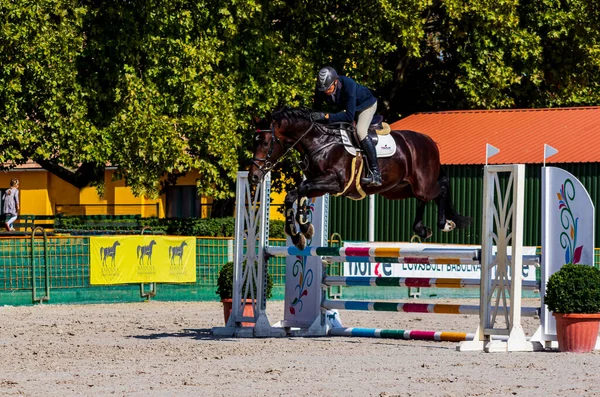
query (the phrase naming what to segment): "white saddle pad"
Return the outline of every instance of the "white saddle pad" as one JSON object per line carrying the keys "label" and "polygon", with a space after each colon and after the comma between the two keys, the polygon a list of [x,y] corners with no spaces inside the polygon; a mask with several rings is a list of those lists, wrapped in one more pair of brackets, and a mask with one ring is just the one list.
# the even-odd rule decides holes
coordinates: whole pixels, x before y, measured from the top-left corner
{"label": "white saddle pad", "polygon": [[[390,133],[386,135],[379,135],[379,139],[376,145],[377,157],[380,158],[391,157],[396,151],[396,144],[394,139]],[[357,149],[353,146],[346,130],[340,129],[342,141],[347,152],[354,156],[356,156]]]}

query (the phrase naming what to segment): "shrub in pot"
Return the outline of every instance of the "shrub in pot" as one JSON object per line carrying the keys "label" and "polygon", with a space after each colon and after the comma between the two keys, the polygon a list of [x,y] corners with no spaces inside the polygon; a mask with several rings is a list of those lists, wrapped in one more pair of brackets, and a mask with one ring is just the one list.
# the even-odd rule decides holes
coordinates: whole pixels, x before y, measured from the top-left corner
{"label": "shrub in pot", "polygon": [[600,270],[592,266],[581,264],[566,264],[549,278],[546,288],[544,299],[544,303],[548,306],[548,310],[552,312],[556,320],[557,334],[559,345],[559,350],[575,352],[590,352],[594,347],[597,339],[600,320]]}
{"label": "shrub in pot", "polygon": [[[220,296],[224,309],[225,324],[227,323],[232,309],[233,285],[233,280],[234,262],[227,262],[219,271],[218,276],[216,294]],[[267,273],[267,279],[266,300],[272,297],[273,280],[271,274]],[[248,298],[244,311],[244,316],[253,316],[253,306]],[[246,323],[242,323],[242,325],[249,326],[253,326],[253,324]],[[245,271],[245,263],[243,269]],[[254,286],[254,287],[256,291],[256,286]]]}

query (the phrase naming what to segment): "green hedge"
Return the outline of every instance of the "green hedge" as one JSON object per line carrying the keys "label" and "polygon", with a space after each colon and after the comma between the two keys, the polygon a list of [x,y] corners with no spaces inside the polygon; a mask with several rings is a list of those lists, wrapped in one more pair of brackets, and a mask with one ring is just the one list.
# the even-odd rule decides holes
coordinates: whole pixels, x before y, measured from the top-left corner
{"label": "green hedge", "polygon": [[[210,237],[234,237],[235,221],[234,217],[226,217],[224,218],[211,218],[207,219],[189,218],[146,218],[142,219],[142,225],[151,227],[155,231],[161,230],[170,235],[184,235]],[[284,221],[276,220],[270,222],[270,238],[285,238],[284,229]]]}
{"label": "green hedge", "polygon": [[[108,230],[113,229],[138,231],[142,227],[149,226],[153,232],[163,232],[168,235],[177,235],[211,237],[234,237],[235,221],[234,217],[200,219],[198,218],[144,218],[134,217],[107,221],[107,219],[97,220],[93,217],[87,216],[63,216],[55,218],[55,226],[63,229],[86,230]],[[270,238],[285,238],[284,229],[284,221],[275,220],[270,222]]]}

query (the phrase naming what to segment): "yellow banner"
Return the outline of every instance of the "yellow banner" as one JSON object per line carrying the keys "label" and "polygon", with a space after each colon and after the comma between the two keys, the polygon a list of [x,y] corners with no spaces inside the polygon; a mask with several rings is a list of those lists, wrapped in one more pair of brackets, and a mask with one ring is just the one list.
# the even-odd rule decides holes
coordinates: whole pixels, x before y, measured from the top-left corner
{"label": "yellow banner", "polygon": [[94,285],[103,284],[111,284],[165,282],[196,282],[196,239],[192,237],[142,236],[112,236],[110,237],[90,237],[90,284]]}

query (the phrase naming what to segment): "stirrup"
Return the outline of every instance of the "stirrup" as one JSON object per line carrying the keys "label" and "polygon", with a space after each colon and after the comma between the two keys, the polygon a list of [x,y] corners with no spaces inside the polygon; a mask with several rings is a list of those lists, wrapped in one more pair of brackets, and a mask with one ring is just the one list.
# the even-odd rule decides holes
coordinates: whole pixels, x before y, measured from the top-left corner
{"label": "stirrup", "polygon": [[378,187],[382,185],[382,181],[381,176],[379,172],[370,172],[368,177],[361,178],[361,184],[367,186]]}

